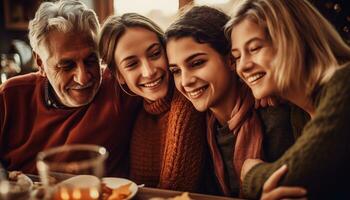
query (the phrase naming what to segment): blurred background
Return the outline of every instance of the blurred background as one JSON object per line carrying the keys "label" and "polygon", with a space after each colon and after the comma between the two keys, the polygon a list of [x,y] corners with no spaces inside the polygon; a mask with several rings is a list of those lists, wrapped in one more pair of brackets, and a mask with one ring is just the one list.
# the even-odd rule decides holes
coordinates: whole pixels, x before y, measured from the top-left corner
{"label": "blurred background", "polygon": [[[0,76],[0,84],[9,78],[16,75],[28,73],[37,70],[33,63],[32,54],[27,35],[28,33],[28,21],[34,17],[35,11],[43,0],[0,0],[0,57],[1,61]],[[95,10],[101,23],[110,15],[115,14],[120,15],[129,12],[136,12],[144,15],[150,18],[160,25],[165,30],[175,17],[178,10],[187,4],[206,5],[212,6],[220,9],[229,14],[231,8],[235,0],[81,0],[89,7]],[[316,6],[319,10],[336,28],[346,42],[350,45],[350,0],[308,0]]]}

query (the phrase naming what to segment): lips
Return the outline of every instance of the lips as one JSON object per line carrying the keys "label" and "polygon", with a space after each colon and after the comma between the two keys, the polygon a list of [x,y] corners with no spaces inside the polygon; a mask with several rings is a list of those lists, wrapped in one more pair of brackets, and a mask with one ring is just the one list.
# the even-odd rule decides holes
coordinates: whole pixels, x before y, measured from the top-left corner
{"label": "lips", "polygon": [[164,76],[162,76],[158,78],[149,82],[142,84],[139,85],[146,88],[155,88],[159,86],[160,84],[161,86],[162,81]]}
{"label": "lips", "polygon": [[192,99],[196,99],[200,97],[205,91],[208,87],[208,85],[204,86],[190,91],[186,91],[187,95]]}
{"label": "lips", "polygon": [[265,73],[256,73],[251,75],[250,75],[245,78],[246,82],[250,84],[251,85],[257,84],[255,83],[262,78],[264,75],[265,77]]}
{"label": "lips", "polygon": [[92,81],[84,85],[80,85],[78,84],[71,86],[70,86],[66,89],[77,90],[82,90],[92,87],[94,85],[94,81],[93,83]]}

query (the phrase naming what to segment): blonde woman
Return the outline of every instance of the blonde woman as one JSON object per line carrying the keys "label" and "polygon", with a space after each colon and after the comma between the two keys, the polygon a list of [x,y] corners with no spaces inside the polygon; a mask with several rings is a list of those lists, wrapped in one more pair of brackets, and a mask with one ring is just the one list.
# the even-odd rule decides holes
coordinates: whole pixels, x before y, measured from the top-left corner
{"label": "blonde woman", "polygon": [[[350,48],[346,45],[333,27],[312,5],[305,0],[282,1],[270,0],[242,0],[235,8],[232,14],[232,18],[226,26],[226,32],[232,43],[232,54],[235,61],[238,74],[252,90],[255,98],[263,98],[273,95],[277,95],[295,104],[304,110],[311,116],[311,120],[305,125],[300,137],[292,147],[279,159],[272,163],[263,163],[257,160],[246,160],[242,168],[243,190],[245,197],[252,198],[258,198],[265,183],[263,191],[263,199],[272,190],[271,181],[265,182],[271,174],[283,165],[281,170],[287,173],[282,177],[279,185],[275,180],[273,185],[301,186],[307,189],[309,199],[349,199],[348,181],[350,177],[350,146],[348,142],[350,138],[350,108],[349,104],[350,100]],[[288,172],[284,169],[287,164]]]}
{"label": "blonde woman", "polygon": [[207,137],[214,171],[222,193],[228,196],[239,196],[240,189],[240,173],[243,162],[249,158],[260,158],[266,161],[273,161],[280,157],[294,142],[295,131],[300,125],[290,121],[290,114],[303,121],[304,114],[296,111],[293,106],[283,104],[273,107],[254,109],[254,99],[249,88],[239,80],[232,63],[232,58],[230,52],[230,45],[224,34],[223,27],[229,21],[229,16],[219,10],[206,6],[194,6],[185,11],[166,30],[167,43],[166,47],[170,70],[173,75],[176,87],[193,105],[199,111],[207,113]]}

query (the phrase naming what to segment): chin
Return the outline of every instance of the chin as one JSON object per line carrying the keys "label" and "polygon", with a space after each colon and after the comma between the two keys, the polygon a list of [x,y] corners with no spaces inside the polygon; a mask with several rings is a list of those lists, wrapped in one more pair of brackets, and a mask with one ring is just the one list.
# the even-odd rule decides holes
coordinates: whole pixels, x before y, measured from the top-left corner
{"label": "chin", "polygon": [[262,99],[270,96],[272,95],[265,93],[267,92],[259,91],[254,91],[253,89],[253,95],[255,98],[256,99]]}
{"label": "chin", "polygon": [[192,103],[196,110],[200,112],[203,112],[207,110],[207,107],[202,105],[197,105]]}

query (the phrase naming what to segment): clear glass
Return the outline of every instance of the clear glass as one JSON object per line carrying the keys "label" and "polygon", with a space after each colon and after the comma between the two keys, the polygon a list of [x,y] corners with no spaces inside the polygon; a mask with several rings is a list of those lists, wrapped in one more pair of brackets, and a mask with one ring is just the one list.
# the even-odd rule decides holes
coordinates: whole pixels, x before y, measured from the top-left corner
{"label": "clear glass", "polygon": [[44,151],[39,153],[37,159],[37,166],[40,177],[45,189],[45,199],[64,200],[76,200],[80,199],[89,200],[101,199],[101,187],[100,181],[104,174],[105,162],[108,156],[108,153],[104,147],[93,145],[82,145],[76,144],[74,145],[66,145]]}
{"label": "clear glass", "polygon": [[4,82],[9,78],[18,74],[21,72],[21,62],[19,54],[0,54],[0,84]]}

